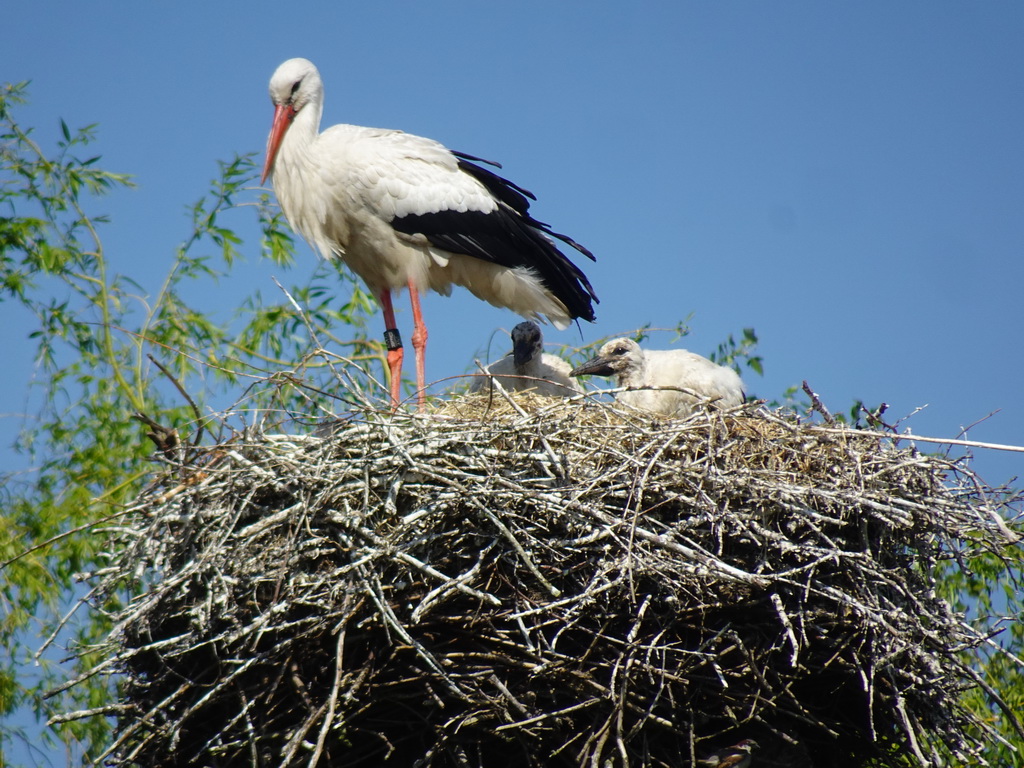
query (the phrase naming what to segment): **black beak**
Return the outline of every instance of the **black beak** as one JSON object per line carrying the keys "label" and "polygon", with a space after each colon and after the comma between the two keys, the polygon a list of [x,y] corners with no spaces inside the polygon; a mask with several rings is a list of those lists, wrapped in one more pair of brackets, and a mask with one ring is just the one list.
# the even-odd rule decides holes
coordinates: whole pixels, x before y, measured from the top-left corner
{"label": "black beak", "polygon": [[611,359],[606,357],[597,356],[575,368],[570,372],[569,376],[576,377],[582,375],[613,376],[615,372],[611,365]]}

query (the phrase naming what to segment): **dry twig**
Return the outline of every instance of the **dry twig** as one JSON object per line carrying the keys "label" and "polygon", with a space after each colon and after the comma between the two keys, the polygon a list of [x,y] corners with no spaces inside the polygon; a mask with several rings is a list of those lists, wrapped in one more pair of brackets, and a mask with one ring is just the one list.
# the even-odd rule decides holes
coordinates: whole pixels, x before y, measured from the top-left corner
{"label": "dry twig", "polygon": [[208,449],[201,483],[152,488],[137,502],[133,524],[114,531],[113,561],[93,590],[102,597],[140,591],[116,616],[104,663],[123,674],[118,733],[107,759],[131,765],[271,765],[528,766],[680,766],[714,746],[755,736],[761,745],[757,766],[861,765],[869,758],[927,762],[935,750],[973,756],[985,727],[959,704],[962,691],[977,683],[962,654],[985,639],[936,596],[936,567],[954,555],[1006,547],[1003,500],[953,461],[894,446],[885,434],[804,426],[750,404],[730,414],[712,410],[684,421],[647,421],[609,405],[521,396],[456,398],[426,417],[358,410],[319,437],[251,434]]}

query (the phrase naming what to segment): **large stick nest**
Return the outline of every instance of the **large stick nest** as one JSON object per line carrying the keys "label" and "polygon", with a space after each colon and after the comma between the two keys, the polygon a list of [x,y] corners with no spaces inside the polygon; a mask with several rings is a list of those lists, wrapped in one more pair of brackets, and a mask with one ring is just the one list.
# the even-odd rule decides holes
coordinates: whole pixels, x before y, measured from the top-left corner
{"label": "large stick nest", "polygon": [[426,415],[359,412],[317,437],[248,433],[201,452],[152,484],[118,531],[98,595],[142,590],[117,613],[105,670],[120,673],[122,699],[115,741],[106,759],[126,766],[291,766],[687,766],[716,747],[755,737],[757,766],[935,765],[941,752],[971,762],[980,725],[958,702],[976,679],[963,654],[983,639],[936,594],[937,569],[969,548],[999,551],[1008,535],[993,501],[964,467],[864,431],[801,424],[750,404],[728,414],[712,410],[683,421],[657,421],[602,405],[520,398],[518,405],[471,395]]}

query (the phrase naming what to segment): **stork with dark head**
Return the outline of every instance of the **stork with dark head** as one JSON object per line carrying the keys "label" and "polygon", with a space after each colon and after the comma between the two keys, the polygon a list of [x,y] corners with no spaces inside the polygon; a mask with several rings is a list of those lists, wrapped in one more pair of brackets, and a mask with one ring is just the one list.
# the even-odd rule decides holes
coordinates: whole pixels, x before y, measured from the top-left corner
{"label": "stork with dark head", "polygon": [[556,247],[556,239],[593,259],[589,250],[532,217],[529,208],[534,195],[481,165],[487,161],[450,150],[435,141],[398,131],[339,124],[319,132],[323,103],[323,87],[318,69],[308,60],[296,57],[281,64],[270,79],[269,92],[275,109],[262,178],[273,175],[273,188],[287,220],[325,259],[339,258],[361,277],[383,307],[392,405],[398,407],[403,351],[392,302],[392,291],[408,288],[413,316],[413,333],[419,405],[423,407],[425,390],[424,357],[427,335],[418,296],[428,290],[449,296],[453,285],[464,286],[478,298],[536,321],[546,319],[561,329],[580,318],[593,322],[596,296],[584,273]]}
{"label": "stork with dark head", "polygon": [[487,367],[488,376],[475,378],[471,391],[475,392],[492,389],[492,381],[497,380],[505,390],[529,392],[548,397],[570,397],[581,393],[582,389],[577,381],[570,377],[571,366],[559,356],[543,351],[543,337],[540,327],[533,321],[524,321],[513,328],[510,335],[513,346],[512,352]]}

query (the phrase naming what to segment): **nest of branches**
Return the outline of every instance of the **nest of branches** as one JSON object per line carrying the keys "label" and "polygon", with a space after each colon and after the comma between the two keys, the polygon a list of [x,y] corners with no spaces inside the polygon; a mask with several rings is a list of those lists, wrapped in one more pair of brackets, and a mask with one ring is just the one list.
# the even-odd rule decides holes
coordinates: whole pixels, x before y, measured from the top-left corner
{"label": "nest of branches", "polygon": [[798,422],[754,405],[668,422],[590,402],[466,396],[422,415],[361,410],[313,435],[242,433],[171,468],[144,493],[114,536],[112,560],[95,594],[139,593],[117,611],[103,670],[121,675],[119,719],[107,761],[138,766],[590,766],[688,766],[716,748],[750,737],[760,744],[754,763],[759,766],[932,765],[940,754],[972,762],[985,726],[960,705],[962,692],[978,683],[965,653],[985,640],[936,594],[936,574],[952,557],[977,548],[999,551],[1011,536],[983,486],[958,463],[900,446],[884,434]]}

